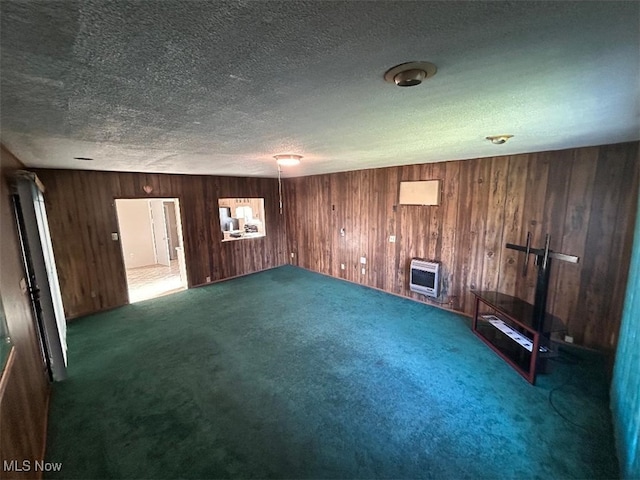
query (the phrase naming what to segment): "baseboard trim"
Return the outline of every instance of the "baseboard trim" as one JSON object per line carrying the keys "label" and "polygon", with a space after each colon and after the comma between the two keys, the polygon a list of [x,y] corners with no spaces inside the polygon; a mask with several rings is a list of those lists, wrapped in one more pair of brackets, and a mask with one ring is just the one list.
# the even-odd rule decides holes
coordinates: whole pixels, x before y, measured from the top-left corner
{"label": "baseboard trim", "polygon": [[[417,299],[412,297],[397,293],[388,291],[381,288],[338,277],[332,275],[296,265],[294,264],[288,264],[288,265],[331,278],[349,283],[353,285],[357,285],[384,293],[425,305],[431,306],[443,310],[469,318],[473,317],[472,316],[462,311],[456,310],[452,308],[448,308],[437,302],[426,300]],[[450,297],[454,299],[458,297]],[[449,305],[449,303],[445,303],[445,305]]]}

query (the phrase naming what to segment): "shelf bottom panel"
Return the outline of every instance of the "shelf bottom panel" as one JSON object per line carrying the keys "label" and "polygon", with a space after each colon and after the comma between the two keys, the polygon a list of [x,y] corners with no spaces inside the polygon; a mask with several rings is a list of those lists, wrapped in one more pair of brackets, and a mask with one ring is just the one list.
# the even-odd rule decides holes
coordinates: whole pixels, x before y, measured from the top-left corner
{"label": "shelf bottom panel", "polygon": [[[486,322],[504,334],[512,340],[530,352],[533,350],[533,340],[510,326],[502,320],[494,315],[486,315],[481,315],[480,319]],[[538,347],[540,353],[548,353],[549,349],[542,345]]]}
{"label": "shelf bottom panel", "polygon": [[523,347],[517,343],[509,336],[489,323],[482,321],[478,318],[477,333],[481,336],[504,356],[510,360],[515,365],[524,371],[529,371],[532,352]]}

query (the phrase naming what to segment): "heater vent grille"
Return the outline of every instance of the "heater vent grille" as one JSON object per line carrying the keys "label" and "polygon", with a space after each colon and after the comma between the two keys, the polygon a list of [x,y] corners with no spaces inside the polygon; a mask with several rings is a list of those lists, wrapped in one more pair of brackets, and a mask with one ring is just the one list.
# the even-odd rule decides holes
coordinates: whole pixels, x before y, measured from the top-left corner
{"label": "heater vent grille", "polygon": [[415,258],[411,260],[410,275],[410,290],[430,297],[438,297],[440,293],[439,289],[440,283],[440,263]]}

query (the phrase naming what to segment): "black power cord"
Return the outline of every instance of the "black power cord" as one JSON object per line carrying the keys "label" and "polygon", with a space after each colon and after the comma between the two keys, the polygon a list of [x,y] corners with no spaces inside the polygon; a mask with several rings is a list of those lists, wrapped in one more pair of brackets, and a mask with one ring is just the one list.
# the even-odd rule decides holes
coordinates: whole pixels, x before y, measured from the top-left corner
{"label": "black power cord", "polygon": [[568,377],[566,381],[560,385],[550,390],[548,396],[548,402],[557,415],[559,415],[562,419],[568,423],[573,426],[581,429],[588,432],[589,430],[583,425],[578,424],[574,422],[565,416],[556,406],[553,402],[553,393],[568,385],[569,385],[571,377]]}
{"label": "black power cord", "polygon": [[[569,371],[563,382],[550,390],[548,396],[548,403],[558,416],[559,416],[566,422],[571,425],[584,431],[589,432],[589,430],[585,425],[581,425],[575,422],[562,413],[553,401],[553,397],[554,393],[566,387],[571,385],[571,381],[573,377]],[[563,357],[551,358],[548,359],[558,363],[568,365],[580,365],[586,362],[578,356],[571,353],[563,349],[559,349]],[[598,398],[579,389],[584,397],[590,397],[595,399]]]}

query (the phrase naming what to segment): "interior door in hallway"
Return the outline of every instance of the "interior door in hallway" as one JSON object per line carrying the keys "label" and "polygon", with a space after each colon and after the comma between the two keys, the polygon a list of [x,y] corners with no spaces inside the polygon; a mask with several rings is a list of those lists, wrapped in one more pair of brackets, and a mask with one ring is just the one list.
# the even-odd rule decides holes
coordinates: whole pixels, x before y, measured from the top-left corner
{"label": "interior door in hallway", "polygon": [[169,242],[168,237],[165,213],[163,200],[151,200],[149,201],[151,212],[152,224],[156,255],[156,262],[161,265],[170,266]]}
{"label": "interior door in hallway", "polygon": [[169,251],[169,256],[171,260],[177,259],[177,251],[176,249],[180,247],[177,225],[177,221],[175,200],[163,202],[168,237]]}

